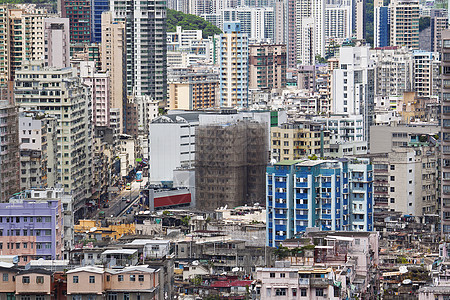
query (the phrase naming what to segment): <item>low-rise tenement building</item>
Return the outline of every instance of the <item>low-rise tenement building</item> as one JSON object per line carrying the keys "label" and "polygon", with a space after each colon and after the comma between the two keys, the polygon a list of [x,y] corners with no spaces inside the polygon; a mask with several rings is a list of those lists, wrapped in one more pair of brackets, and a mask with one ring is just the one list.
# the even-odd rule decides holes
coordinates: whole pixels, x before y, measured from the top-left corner
{"label": "low-rise tenement building", "polygon": [[109,299],[159,299],[159,274],[160,270],[143,266],[132,266],[119,269],[105,269],[97,267],[82,267],[71,270],[67,272],[67,291],[68,299],[76,300],[77,299],[104,299],[105,297]]}
{"label": "low-rise tenement building", "polygon": [[275,267],[267,268],[258,268],[256,277],[255,292],[257,299],[271,299],[278,296],[288,299],[302,298],[309,299],[343,299],[355,297],[372,299],[375,295],[376,273],[375,267],[378,263],[378,236],[376,232],[328,232],[311,230],[302,237],[283,241],[282,246],[276,252],[281,260],[275,263]]}
{"label": "low-rise tenement building", "polygon": [[267,235],[266,242],[268,246],[278,247],[283,240],[291,238],[304,232],[307,227],[315,227],[325,231],[373,231],[373,225],[373,175],[372,166],[368,159],[342,159],[338,160],[311,160],[283,161],[267,167],[266,180]]}
{"label": "low-rise tenement building", "polygon": [[[42,258],[45,259],[61,259],[65,245],[70,250],[70,245],[64,242],[65,238],[63,232],[62,200],[63,194],[62,190],[33,190],[26,191],[10,199],[9,203],[0,203],[0,245],[3,255],[17,255],[19,265],[25,265],[29,260]],[[69,242],[72,238],[67,236]]]}

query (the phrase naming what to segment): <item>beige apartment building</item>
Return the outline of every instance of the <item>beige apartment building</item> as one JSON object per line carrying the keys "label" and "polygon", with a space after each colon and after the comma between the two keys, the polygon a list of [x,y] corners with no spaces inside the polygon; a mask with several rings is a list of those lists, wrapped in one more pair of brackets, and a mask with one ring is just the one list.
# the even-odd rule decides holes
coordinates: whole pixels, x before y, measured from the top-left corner
{"label": "beige apartment building", "polygon": [[218,102],[218,94],[219,80],[217,74],[202,72],[197,73],[188,71],[182,74],[173,76],[169,76],[169,101],[168,105],[170,110],[171,109],[194,110],[211,108],[215,107]]}
{"label": "beige apartment building", "polygon": [[124,22],[114,21],[111,12],[110,11],[102,13],[102,32],[101,55],[100,54],[102,70],[109,72],[110,80],[110,108],[118,111],[118,115],[117,117],[120,133],[123,133],[124,124],[123,123],[123,104],[126,97],[126,88],[125,90],[126,77],[124,73],[125,56],[125,26]]}
{"label": "beige apartment building", "polygon": [[287,62],[286,45],[278,44],[256,44],[252,45],[249,45],[249,89],[271,89],[282,88],[286,86],[286,68]]}
{"label": "beige apartment building", "polygon": [[44,58],[44,19],[49,17],[46,11],[41,9],[27,9],[27,10],[6,5],[0,6],[0,68],[0,84],[14,80],[15,71],[21,68],[23,60],[35,60]]}
{"label": "beige apartment building", "polygon": [[413,49],[419,49],[419,13],[420,9],[418,0],[394,0],[389,4],[390,18],[390,46],[404,46]]}
{"label": "beige apartment building", "polygon": [[89,93],[87,88],[76,75],[76,70],[71,68],[58,68],[44,67],[43,60],[23,63],[23,68],[16,73],[15,87],[14,92],[16,104],[20,111],[40,111],[56,118],[57,120],[57,154],[60,158],[56,169],[47,170],[48,176],[56,172],[56,181],[62,184],[64,191],[73,195],[73,212],[82,214],[85,207],[85,200],[90,197],[91,155],[91,130],[89,123],[91,113],[88,102]]}
{"label": "beige apartment building", "polygon": [[390,152],[369,155],[374,166],[374,205],[376,209],[402,212],[402,214],[416,216],[423,216],[427,214],[435,214],[437,211],[437,200],[439,196],[436,184],[438,176],[438,150],[436,146],[432,146],[420,143],[407,147],[395,148]]}
{"label": "beige apartment building", "polygon": [[441,179],[441,209],[442,213],[441,218],[441,222],[442,238],[448,238],[450,233],[450,30],[447,30],[442,33],[442,48],[441,52],[442,60],[441,64],[442,74],[441,117],[441,142],[442,146],[441,151],[441,166],[442,170]]}
{"label": "beige apartment building", "polygon": [[325,125],[322,123],[307,121],[299,121],[301,122],[285,123],[280,126],[271,128],[271,141],[272,157],[278,161],[289,160],[294,160],[307,157],[308,156],[315,155],[318,157],[324,157],[329,152],[331,131],[325,130]]}

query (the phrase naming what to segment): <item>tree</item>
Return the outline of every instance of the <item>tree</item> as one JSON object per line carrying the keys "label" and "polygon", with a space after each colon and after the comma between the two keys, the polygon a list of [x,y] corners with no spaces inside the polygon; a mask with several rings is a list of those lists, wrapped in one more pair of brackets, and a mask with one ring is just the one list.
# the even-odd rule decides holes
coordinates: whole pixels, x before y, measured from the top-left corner
{"label": "tree", "polygon": [[220,29],[202,18],[194,15],[189,14],[185,14],[179,11],[167,9],[167,32],[175,32],[177,26],[181,26],[182,30],[202,30],[202,37],[205,38],[216,35],[221,33]]}

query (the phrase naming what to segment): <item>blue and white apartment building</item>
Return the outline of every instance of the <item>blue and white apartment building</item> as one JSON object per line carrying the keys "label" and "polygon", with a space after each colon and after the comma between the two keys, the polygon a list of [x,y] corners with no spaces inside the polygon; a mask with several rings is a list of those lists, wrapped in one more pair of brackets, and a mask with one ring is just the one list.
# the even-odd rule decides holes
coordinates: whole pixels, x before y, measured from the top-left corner
{"label": "blue and white apartment building", "polygon": [[300,235],[309,227],[315,227],[325,231],[373,231],[373,175],[372,166],[369,159],[340,159],[338,160],[306,160],[284,161],[268,166],[266,174],[267,239],[266,244],[273,247],[278,247],[281,241]]}

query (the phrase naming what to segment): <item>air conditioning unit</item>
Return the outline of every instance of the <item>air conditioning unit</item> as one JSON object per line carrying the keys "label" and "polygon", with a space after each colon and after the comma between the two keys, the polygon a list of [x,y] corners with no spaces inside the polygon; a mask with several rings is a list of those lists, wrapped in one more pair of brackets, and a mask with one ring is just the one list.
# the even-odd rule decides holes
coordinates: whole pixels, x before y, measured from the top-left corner
{"label": "air conditioning unit", "polygon": [[327,294],[325,292],[323,295],[324,298],[327,298]]}

